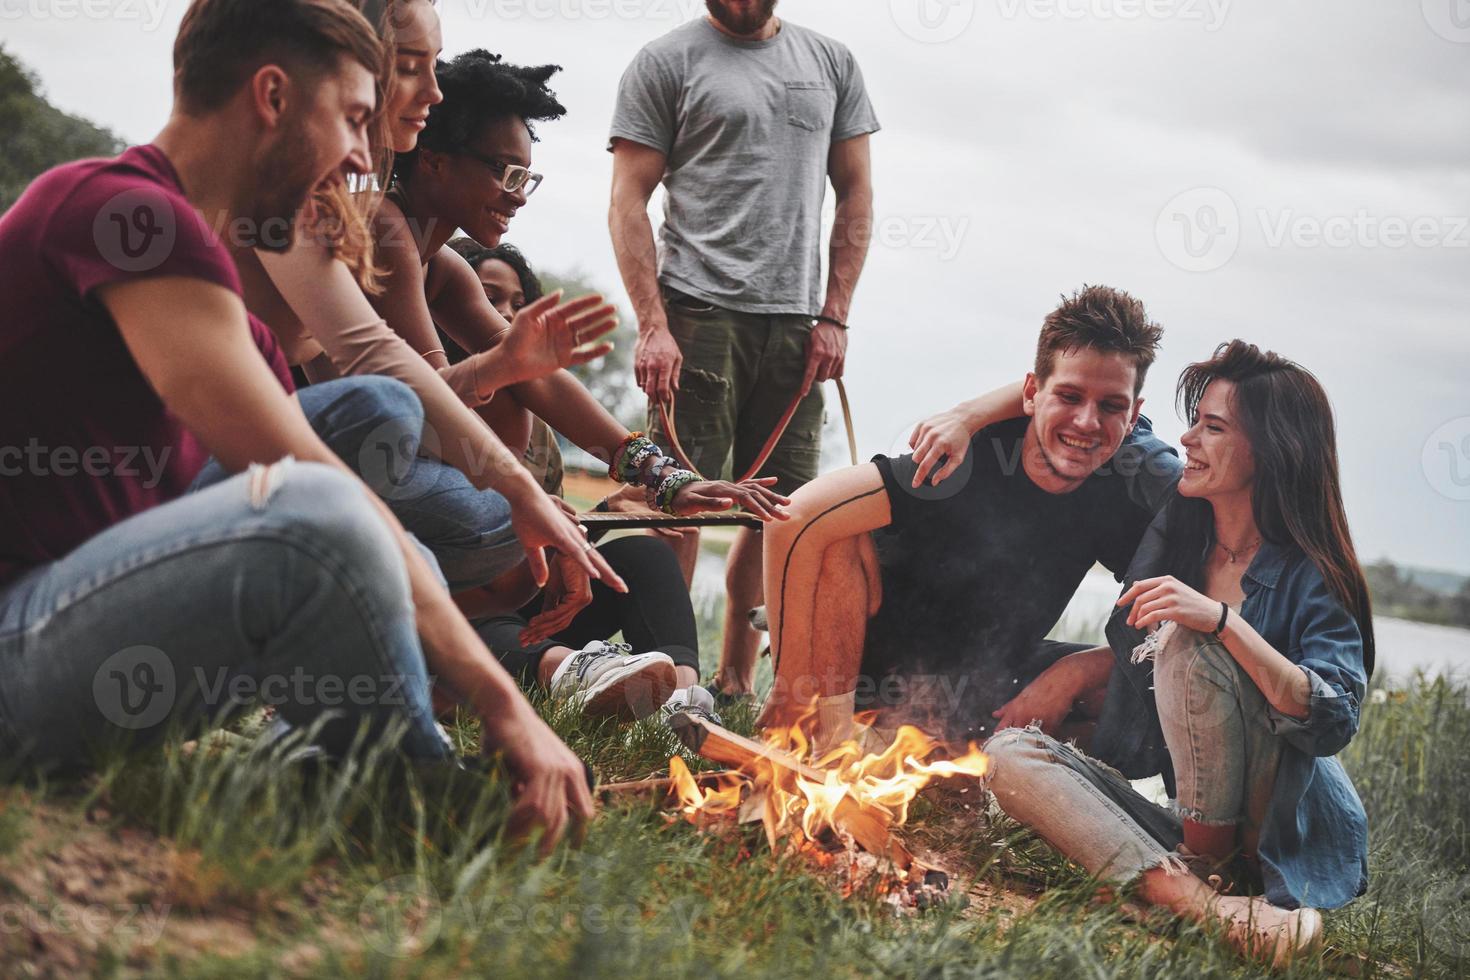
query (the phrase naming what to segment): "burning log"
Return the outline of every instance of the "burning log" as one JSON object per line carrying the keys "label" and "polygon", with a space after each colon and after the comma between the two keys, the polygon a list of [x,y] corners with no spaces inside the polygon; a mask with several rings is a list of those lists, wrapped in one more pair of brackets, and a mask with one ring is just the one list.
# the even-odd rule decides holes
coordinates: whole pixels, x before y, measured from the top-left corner
{"label": "burning log", "polygon": [[[930,868],[917,860],[892,831],[906,819],[908,802],[934,776],[965,774],[977,776],[985,772],[986,758],[974,747],[957,761],[921,762],[935,750],[935,743],[916,729],[905,726],[885,753],[865,755],[851,742],[809,763],[800,758],[809,745],[798,727],[776,734],[763,744],[687,713],[678,713],[669,722],[684,743],[705,758],[728,765],[754,778],[757,793],[764,793],[763,823],[773,850],[780,836],[797,831],[810,842],[829,829],[847,838],[872,855],[889,861],[907,878],[921,878]],[[678,791],[687,815],[694,817],[712,803],[696,787],[686,786]],[[675,766],[683,769],[681,760],[671,760],[671,774],[679,787]]]}
{"label": "burning log", "polygon": [[[606,800],[611,797],[632,796],[651,794],[666,795],[674,789],[674,780],[672,775],[639,780],[611,783],[599,785],[597,791]],[[728,770],[720,770],[692,774],[691,778],[696,785],[703,789],[717,788],[725,778],[732,777],[748,783],[748,777]]]}

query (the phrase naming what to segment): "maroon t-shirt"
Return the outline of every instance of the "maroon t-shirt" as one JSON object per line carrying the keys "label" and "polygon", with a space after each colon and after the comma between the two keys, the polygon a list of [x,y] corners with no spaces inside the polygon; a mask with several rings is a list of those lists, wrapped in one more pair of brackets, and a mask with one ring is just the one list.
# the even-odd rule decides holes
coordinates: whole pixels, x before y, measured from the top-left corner
{"label": "maroon t-shirt", "polygon": [[[158,148],[148,145],[131,148],[117,158],[85,160],[63,165],[38,177],[0,220],[0,583],[60,557],[114,523],[182,495],[208,456],[193,434],[169,413],[139,370],[96,290],[105,284],[163,276],[186,276],[241,291],[238,273],[226,248],[188,201],[173,166]],[[293,390],[287,365],[269,329],[253,317],[248,320],[255,343],[288,392]]]}

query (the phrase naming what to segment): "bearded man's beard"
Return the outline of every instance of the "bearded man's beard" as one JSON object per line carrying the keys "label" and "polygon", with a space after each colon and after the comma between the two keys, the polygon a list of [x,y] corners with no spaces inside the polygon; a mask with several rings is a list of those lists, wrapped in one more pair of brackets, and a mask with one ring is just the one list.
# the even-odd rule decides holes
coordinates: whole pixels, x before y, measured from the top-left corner
{"label": "bearded man's beard", "polygon": [[739,35],[748,35],[756,33],[771,19],[778,0],[763,0],[753,8],[739,11],[730,9],[723,0],[706,0],[706,6],[711,16],[732,33]]}
{"label": "bearded man's beard", "polygon": [[[243,243],[266,251],[281,252],[289,250],[296,238],[297,224],[303,208],[308,206],[319,179],[318,171],[321,167],[306,152],[301,140],[282,140],[272,147],[260,164],[256,202],[249,215],[251,226],[244,232],[254,240]],[[305,216],[308,224],[315,219],[315,208]]]}

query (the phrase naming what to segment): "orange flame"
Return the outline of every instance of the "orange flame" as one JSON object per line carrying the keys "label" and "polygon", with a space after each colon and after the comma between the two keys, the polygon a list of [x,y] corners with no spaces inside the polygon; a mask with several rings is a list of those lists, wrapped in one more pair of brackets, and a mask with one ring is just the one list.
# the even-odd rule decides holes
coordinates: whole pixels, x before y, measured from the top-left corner
{"label": "orange flame", "polygon": [[910,802],[932,779],[958,776],[983,777],[989,760],[973,742],[962,755],[949,759],[933,759],[942,746],[919,729],[908,724],[899,728],[893,742],[880,753],[865,753],[856,738],[842,743],[817,757],[803,728],[810,716],[789,727],[768,731],[764,741],[771,754],[750,760],[738,773],[725,776],[717,789],[705,790],[698,785],[680,757],[670,759],[671,790],[685,819],[700,825],[709,817],[738,813],[742,803],[742,783],[750,781],[753,795],[764,794],[762,821],[772,851],[786,838],[795,849],[810,850],[809,844],[830,833],[849,846],[854,842],[884,858],[906,851],[887,847],[890,830],[906,822]]}

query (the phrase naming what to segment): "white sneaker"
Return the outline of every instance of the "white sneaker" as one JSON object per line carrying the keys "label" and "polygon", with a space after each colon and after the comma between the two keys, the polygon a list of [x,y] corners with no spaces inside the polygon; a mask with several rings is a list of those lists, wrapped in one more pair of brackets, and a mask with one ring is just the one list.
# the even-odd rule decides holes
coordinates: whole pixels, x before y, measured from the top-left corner
{"label": "white sneaker", "polygon": [[669,655],[657,652],[634,655],[627,644],[592,641],[557,667],[549,689],[554,698],[570,700],[580,706],[584,714],[594,717],[616,716],[624,720],[636,720],[653,714],[667,701],[677,685],[675,666]]}
{"label": "white sneaker", "polygon": [[676,713],[684,712],[717,725],[722,725],[722,719],[716,711],[714,699],[711,693],[702,686],[694,685],[689,687],[676,689],[660,710],[662,720],[667,724],[670,718]]}

